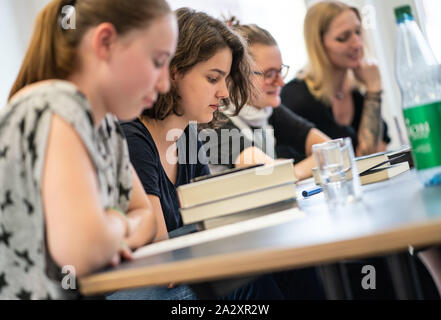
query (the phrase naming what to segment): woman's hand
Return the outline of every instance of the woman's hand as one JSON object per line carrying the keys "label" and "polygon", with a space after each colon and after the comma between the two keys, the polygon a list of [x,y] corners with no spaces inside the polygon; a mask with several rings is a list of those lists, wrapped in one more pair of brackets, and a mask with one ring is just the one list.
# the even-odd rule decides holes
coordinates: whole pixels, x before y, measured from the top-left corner
{"label": "woman's hand", "polygon": [[353,70],[356,78],[365,85],[367,92],[378,92],[382,90],[381,77],[379,69],[377,65],[374,61],[363,60],[360,66]]}
{"label": "woman's hand", "polygon": [[130,249],[125,241],[121,241],[121,246],[117,253],[113,256],[110,263],[113,267],[119,264],[123,259],[126,260],[132,260],[133,258],[132,254],[132,250]]}

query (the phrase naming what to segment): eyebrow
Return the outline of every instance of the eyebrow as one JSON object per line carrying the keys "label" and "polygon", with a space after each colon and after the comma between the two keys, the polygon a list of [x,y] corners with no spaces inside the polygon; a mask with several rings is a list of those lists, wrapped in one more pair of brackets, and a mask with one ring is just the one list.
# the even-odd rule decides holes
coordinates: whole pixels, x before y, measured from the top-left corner
{"label": "eyebrow", "polygon": [[219,69],[213,68],[215,69],[211,69],[210,71],[217,72],[223,76],[225,76],[227,73]]}

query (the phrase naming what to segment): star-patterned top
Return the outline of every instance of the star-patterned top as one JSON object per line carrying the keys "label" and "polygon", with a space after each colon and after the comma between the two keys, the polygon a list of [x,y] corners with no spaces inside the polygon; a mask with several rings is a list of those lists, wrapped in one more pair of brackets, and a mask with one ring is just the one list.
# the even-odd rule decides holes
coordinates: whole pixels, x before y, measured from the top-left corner
{"label": "star-patterned top", "polygon": [[6,107],[0,110],[0,299],[52,299],[77,297],[77,291],[63,290],[61,286],[63,275],[61,272],[62,266],[57,266],[50,256],[45,239],[45,227],[43,207],[41,194],[42,174],[45,160],[46,148],[52,116],[56,114],[70,124],[80,136],[93,163],[99,183],[102,208],[119,208],[127,211],[132,189],[132,178],[126,140],[116,118],[108,114],[100,125],[95,127],[89,103],[84,95],[71,83],[57,80],[38,85],[11,100]]}

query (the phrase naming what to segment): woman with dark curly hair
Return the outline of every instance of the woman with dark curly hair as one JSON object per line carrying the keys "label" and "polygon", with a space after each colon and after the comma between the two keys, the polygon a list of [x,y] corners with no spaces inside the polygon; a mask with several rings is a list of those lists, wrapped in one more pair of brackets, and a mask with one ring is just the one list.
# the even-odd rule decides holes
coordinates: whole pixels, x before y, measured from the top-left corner
{"label": "woman with dark curly hair", "polygon": [[[139,176],[154,210],[158,227],[156,241],[168,238],[169,233],[183,227],[176,190],[178,186],[189,183],[192,178],[209,174],[209,170],[194,123],[205,124],[215,122],[221,107],[230,103],[237,106],[237,112],[246,104],[253,90],[250,81],[251,69],[245,43],[239,35],[234,32],[222,22],[204,13],[185,8],[176,10],[179,29],[179,39],[175,55],[170,63],[171,90],[166,94],[160,95],[152,109],[148,109],[136,120],[121,124],[128,142],[131,161]],[[263,277],[246,287],[236,290],[228,299],[281,299],[282,295],[271,277]],[[173,292],[178,292],[172,299],[195,299],[196,297],[186,285],[173,288],[158,288],[152,296],[150,289],[132,290],[114,294],[109,298],[136,299],[168,299]]]}
{"label": "woman with dark curly hair", "polygon": [[227,99],[232,100],[239,110],[249,98],[250,90],[249,76],[250,72],[249,59],[246,53],[246,46],[242,39],[221,22],[204,13],[183,8],[176,11],[180,33],[176,53],[170,63],[171,90],[166,94],[160,95],[153,108],[145,110],[138,120],[121,124],[128,140],[131,160],[142,181],[146,192],[155,210],[158,225],[157,240],[169,232],[182,226],[177,196],[175,190],[180,185],[188,183],[193,177],[209,174],[208,167],[197,156],[201,145],[197,142],[197,149],[192,150],[192,142],[196,142],[195,136],[198,132],[188,125],[192,122],[203,124],[212,122]]}

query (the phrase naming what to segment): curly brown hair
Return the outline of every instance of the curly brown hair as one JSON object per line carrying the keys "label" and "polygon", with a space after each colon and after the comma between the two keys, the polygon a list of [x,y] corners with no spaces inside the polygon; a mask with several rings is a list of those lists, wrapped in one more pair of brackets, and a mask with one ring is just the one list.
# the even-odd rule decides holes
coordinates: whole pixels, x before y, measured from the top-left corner
{"label": "curly brown hair", "polygon": [[[179,37],[176,52],[170,63],[170,68],[171,74],[179,74],[183,75],[188,72],[197,64],[208,60],[214,56],[219,50],[226,48],[230,48],[232,52],[232,63],[230,73],[227,80],[229,94],[229,98],[223,100],[223,106],[231,105],[235,110],[235,114],[238,114],[241,109],[249,100],[254,90],[251,80],[251,65],[252,61],[248,53],[247,44],[239,34],[234,31],[221,21],[203,12],[199,12],[188,8],[181,8],[175,11],[177,18],[179,29]],[[171,114],[182,115],[178,107],[179,95],[175,84],[171,80],[171,87],[168,93],[160,95],[153,108],[144,110],[141,117],[145,117],[158,120],[163,120]],[[213,120],[209,125],[214,126],[220,115],[220,110],[217,110],[214,114]]]}

